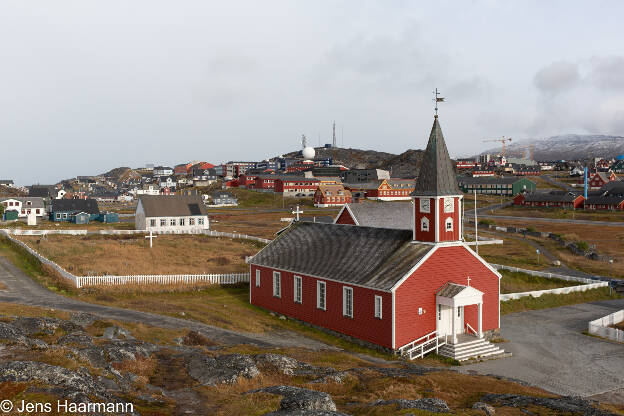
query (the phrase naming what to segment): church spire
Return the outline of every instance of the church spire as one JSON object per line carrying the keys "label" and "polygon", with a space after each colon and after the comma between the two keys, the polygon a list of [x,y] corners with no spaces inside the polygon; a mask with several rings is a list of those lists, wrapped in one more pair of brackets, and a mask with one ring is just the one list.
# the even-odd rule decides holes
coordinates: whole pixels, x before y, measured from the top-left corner
{"label": "church spire", "polygon": [[460,195],[462,194],[458,187],[455,170],[447,149],[438,118],[436,113],[426,149],[424,152],[419,174],[416,180],[415,189],[411,196],[439,196]]}

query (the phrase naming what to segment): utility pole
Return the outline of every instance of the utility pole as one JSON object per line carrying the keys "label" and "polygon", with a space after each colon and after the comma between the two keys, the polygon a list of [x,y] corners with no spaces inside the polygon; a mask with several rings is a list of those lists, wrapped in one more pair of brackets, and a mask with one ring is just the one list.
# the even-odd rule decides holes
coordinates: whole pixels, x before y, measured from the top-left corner
{"label": "utility pole", "polygon": [[479,251],[478,246],[478,229],[477,208],[477,198],[476,187],[474,190],[474,210],[475,230],[475,244],[477,256]]}

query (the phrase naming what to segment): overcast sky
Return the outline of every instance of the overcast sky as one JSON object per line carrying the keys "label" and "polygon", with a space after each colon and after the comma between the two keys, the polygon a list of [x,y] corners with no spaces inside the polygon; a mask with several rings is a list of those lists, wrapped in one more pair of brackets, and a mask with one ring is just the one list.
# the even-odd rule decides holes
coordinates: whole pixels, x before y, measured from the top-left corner
{"label": "overcast sky", "polygon": [[257,160],[298,149],[302,133],[315,145],[331,141],[331,123],[335,118],[340,142],[344,125],[344,146],[396,152],[425,147],[433,116],[432,91],[437,86],[448,101],[441,105],[440,120],[452,156],[470,155],[490,146],[481,140],[506,135],[518,139],[568,133],[624,134],[624,25],[624,1],[451,1],[271,1],[44,0],[40,1],[3,0],[0,4],[0,178],[14,178],[18,184],[47,183],[70,177],[100,173],[114,167],[204,160],[217,163],[232,159]]}

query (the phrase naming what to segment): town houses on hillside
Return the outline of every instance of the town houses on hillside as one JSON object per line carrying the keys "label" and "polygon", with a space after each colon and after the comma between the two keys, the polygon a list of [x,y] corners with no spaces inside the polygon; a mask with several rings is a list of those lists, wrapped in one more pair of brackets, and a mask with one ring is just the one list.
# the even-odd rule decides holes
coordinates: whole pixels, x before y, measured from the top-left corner
{"label": "town houses on hillside", "polygon": [[463,242],[462,193],[457,184],[455,169],[449,157],[439,121],[436,114],[424,155],[421,169],[410,196],[413,202],[407,215],[410,229],[304,222],[295,222],[250,260],[250,302],[255,305],[387,350],[407,352],[438,350],[442,354],[461,360],[475,355],[497,355],[504,351],[485,340],[497,335],[500,327],[499,298],[499,273]]}

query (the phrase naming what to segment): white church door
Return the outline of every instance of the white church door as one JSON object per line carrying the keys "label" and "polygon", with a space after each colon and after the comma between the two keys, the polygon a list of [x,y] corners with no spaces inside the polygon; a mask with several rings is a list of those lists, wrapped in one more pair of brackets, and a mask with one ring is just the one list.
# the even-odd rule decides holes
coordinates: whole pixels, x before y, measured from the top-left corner
{"label": "white church door", "polygon": [[453,308],[449,306],[438,304],[437,318],[438,320],[437,324],[438,336],[443,337],[446,335],[452,336],[453,330],[453,319],[455,322],[455,332],[457,335],[464,333],[464,307],[459,307],[455,309],[455,313],[453,313]]}

